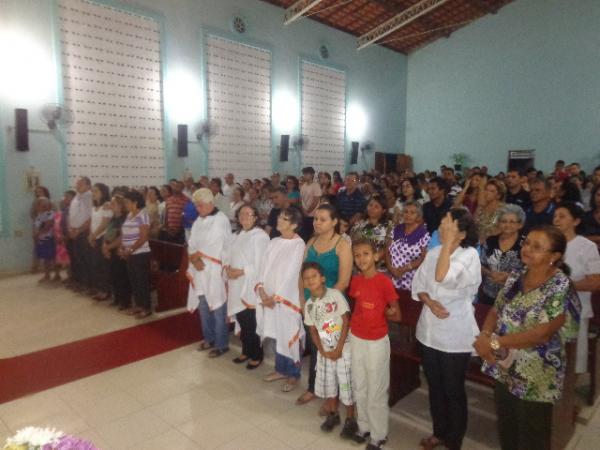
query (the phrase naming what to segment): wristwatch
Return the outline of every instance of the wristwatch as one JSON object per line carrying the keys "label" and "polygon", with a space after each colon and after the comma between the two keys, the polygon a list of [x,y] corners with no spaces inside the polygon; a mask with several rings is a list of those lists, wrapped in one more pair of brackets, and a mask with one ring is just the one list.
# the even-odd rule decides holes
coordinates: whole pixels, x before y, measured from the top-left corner
{"label": "wristwatch", "polygon": [[498,336],[494,333],[493,333],[490,338],[490,346],[493,352],[497,352],[499,351],[501,347],[499,342],[498,340]]}

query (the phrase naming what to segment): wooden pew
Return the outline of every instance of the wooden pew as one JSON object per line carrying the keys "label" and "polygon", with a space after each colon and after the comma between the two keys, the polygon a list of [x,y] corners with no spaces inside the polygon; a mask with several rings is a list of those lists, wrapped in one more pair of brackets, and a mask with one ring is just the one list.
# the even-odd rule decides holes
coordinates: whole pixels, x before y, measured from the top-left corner
{"label": "wooden pew", "polygon": [[187,304],[187,299],[189,282],[186,276],[186,271],[188,267],[188,261],[187,246],[158,240],[149,240],[151,250],[152,266],[152,270],[151,275],[152,283],[157,292],[158,302],[156,308],[157,312],[183,307]]}
{"label": "wooden pew", "polygon": [[590,388],[587,401],[590,406],[593,406],[600,395],[600,345],[599,341],[600,333],[600,291],[596,291],[592,293],[591,301],[594,317],[590,318],[589,331],[590,336],[588,340],[589,345],[588,354],[588,369],[590,373]]}
{"label": "wooden pew", "polygon": [[[402,319],[400,325],[400,330],[391,340],[389,405],[392,406],[401,399],[415,390],[421,385],[419,366],[421,362],[421,356],[415,336],[416,325],[423,306],[421,302],[417,302],[405,297],[400,299],[400,305],[402,312]],[[562,400],[553,407],[553,421],[551,441],[551,448],[555,450],[562,449],[566,447],[575,430],[576,411],[575,406],[575,363],[576,345],[573,341],[567,344],[567,370]],[[479,358],[472,358],[467,371],[466,380],[493,388],[496,381],[481,372],[481,362]],[[475,315],[478,325],[482,326],[491,306],[481,304],[475,304]]]}

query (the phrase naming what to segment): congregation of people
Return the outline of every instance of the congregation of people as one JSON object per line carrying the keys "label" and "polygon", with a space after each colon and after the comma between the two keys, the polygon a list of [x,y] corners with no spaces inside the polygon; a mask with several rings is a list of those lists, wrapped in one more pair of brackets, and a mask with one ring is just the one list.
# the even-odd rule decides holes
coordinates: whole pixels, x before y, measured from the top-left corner
{"label": "congregation of people", "polygon": [[[331,432],[340,425],[340,436],[375,450],[387,444],[389,421],[390,350],[389,323],[401,322],[404,305],[415,300],[424,304],[416,328],[429,395],[432,433],[417,444],[423,449],[460,449],[467,429],[468,410],[465,383],[466,369],[475,354],[483,361],[482,371],[497,381],[494,390],[500,446],[504,449],[550,449],[552,406],[560,400],[567,368],[566,343],[576,341],[576,374],[587,373],[589,320],[593,315],[591,295],[600,288],[600,165],[587,177],[578,163],[556,162],[553,173],[513,168],[492,176],[484,166],[457,171],[444,165],[437,171],[388,173],[318,173],[311,167],[303,167],[301,177],[272,174],[269,178],[237,180],[232,173],[219,178],[185,176],[158,187],[111,187],[82,176],[55,206],[46,187],[37,187],[32,207],[34,267],[43,266],[42,284],[63,283],[67,288],[140,319],[151,315],[151,239],[188,245],[188,309],[199,314],[203,339],[198,349],[215,359],[229,352],[230,322],[241,340],[241,352],[232,361],[251,371],[261,366],[267,349],[274,354],[274,370],[263,378],[287,393],[299,388],[304,358],[309,368],[306,388],[295,401],[299,406],[320,398],[321,431]],[[478,302],[492,307],[482,326],[477,325],[473,308]]]}

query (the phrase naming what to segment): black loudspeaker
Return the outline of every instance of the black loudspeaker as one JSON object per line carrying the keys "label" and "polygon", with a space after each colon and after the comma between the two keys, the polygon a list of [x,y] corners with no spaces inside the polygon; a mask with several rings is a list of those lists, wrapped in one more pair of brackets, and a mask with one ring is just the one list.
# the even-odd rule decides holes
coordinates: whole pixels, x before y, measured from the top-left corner
{"label": "black loudspeaker", "polygon": [[358,162],[359,142],[355,141],[354,141],[352,142],[351,143],[351,159],[350,164],[355,166]]}
{"label": "black loudspeaker", "polygon": [[178,157],[188,157],[188,126],[184,124],[180,124],[176,127],[178,128],[177,149],[177,153]]}
{"label": "black loudspeaker", "polygon": [[29,151],[28,132],[28,113],[27,109],[15,109],[15,128],[16,150],[19,151]]}
{"label": "black loudspeaker", "polygon": [[289,147],[290,135],[281,135],[280,146],[280,162],[284,162],[288,161]]}

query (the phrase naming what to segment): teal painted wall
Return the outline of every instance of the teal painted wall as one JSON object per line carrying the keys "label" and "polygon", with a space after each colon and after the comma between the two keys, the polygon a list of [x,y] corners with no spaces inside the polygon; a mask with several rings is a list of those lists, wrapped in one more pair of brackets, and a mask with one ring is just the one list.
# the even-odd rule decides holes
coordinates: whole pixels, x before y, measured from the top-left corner
{"label": "teal painted wall", "polygon": [[[347,103],[360,105],[367,118],[366,131],[360,140],[372,140],[380,151],[395,152],[403,150],[406,115],[406,57],[388,50],[376,47],[356,53],[355,38],[306,19],[301,20],[287,27],[283,27],[283,10],[258,0],[137,0],[122,2],[129,7],[148,11],[163,19],[164,27],[165,104],[169,113],[170,95],[169,76],[182,71],[189,73],[197,89],[197,97],[188,99],[198,107],[192,110],[189,126],[193,127],[205,114],[202,35],[208,28],[230,34],[229,21],[235,13],[243,16],[248,24],[247,39],[271,49],[273,69],[272,92],[288,91],[299,101],[298,71],[300,55],[317,58],[317,49],[323,42],[329,46],[331,56],[327,64],[344,67],[347,74]],[[55,15],[54,0],[0,0],[0,31],[17,28],[37,46],[40,58],[47,62],[43,69],[33,64],[33,81],[51,86],[36,97],[29,99],[0,96],[0,177],[2,201],[8,206],[2,210],[5,227],[0,242],[0,272],[22,270],[28,266],[32,249],[28,212],[32,196],[24,191],[23,178],[26,170],[32,166],[42,174],[42,184],[48,186],[55,200],[61,196],[65,182],[60,141],[45,131],[29,133],[31,151],[22,153],[14,151],[14,135],[6,131],[14,122],[14,107],[29,108],[30,129],[41,130],[46,126],[39,121],[37,112],[44,103],[58,101],[60,97],[55,63],[57,59],[53,22]],[[181,176],[187,167],[197,176],[205,172],[205,158],[198,144],[190,144],[190,157],[177,159],[172,139],[168,139],[165,151],[169,170],[168,176]],[[173,136],[179,121],[168,113],[167,131]],[[284,165],[274,162],[274,168],[283,172],[296,170],[290,163]],[[273,151],[282,131],[273,126]],[[371,165],[373,160],[361,161],[358,170]],[[347,136],[348,147],[353,136]],[[300,129],[298,123],[292,133]],[[271,168],[265,168],[266,175]]]}
{"label": "teal painted wall", "polygon": [[442,39],[408,57],[406,151],[413,155],[417,169],[434,168],[451,161],[450,154],[464,151],[478,164],[487,164],[492,171],[505,170],[508,149],[536,149],[536,167],[545,170],[551,169],[556,159],[582,162],[588,170],[600,161],[600,3],[596,0],[516,0],[493,15],[487,16],[453,34],[450,39]]}

